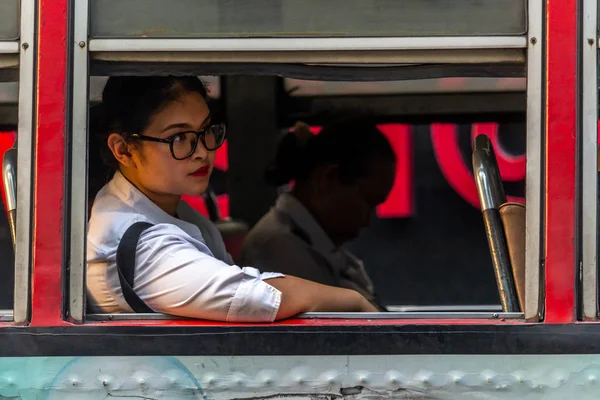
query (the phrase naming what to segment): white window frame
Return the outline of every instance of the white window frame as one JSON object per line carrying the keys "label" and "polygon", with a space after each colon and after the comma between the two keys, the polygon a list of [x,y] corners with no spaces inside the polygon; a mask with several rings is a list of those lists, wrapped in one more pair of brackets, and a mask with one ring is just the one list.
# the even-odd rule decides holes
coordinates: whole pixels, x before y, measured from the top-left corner
{"label": "white window frame", "polygon": [[[90,59],[130,62],[168,59],[174,62],[214,61],[227,62],[343,62],[365,63],[386,60],[391,63],[424,60],[455,63],[466,62],[483,62],[524,61],[522,54],[527,52],[527,164],[526,193],[527,203],[526,274],[526,304],[524,313],[472,312],[405,311],[386,313],[316,313],[303,316],[310,318],[391,318],[395,319],[420,318],[524,318],[535,321],[540,313],[540,225],[542,161],[542,97],[543,87],[542,54],[545,40],[542,33],[543,19],[543,0],[528,0],[528,34],[519,36],[459,37],[295,38],[151,39],[88,39],[88,0],[77,0],[75,6],[72,102],[71,162],[70,257],[68,317],[79,324],[85,320],[85,242],[87,221],[87,124]],[[168,319],[173,317],[159,315],[129,314],[107,315],[88,315],[89,320],[149,319]]]}

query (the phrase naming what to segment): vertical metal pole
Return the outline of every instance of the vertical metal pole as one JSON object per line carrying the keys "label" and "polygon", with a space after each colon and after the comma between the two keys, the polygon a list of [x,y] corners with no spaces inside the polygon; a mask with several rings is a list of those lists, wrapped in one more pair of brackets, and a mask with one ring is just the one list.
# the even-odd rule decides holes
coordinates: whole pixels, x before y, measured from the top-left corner
{"label": "vertical metal pole", "polygon": [[583,5],[583,19],[581,47],[581,60],[582,76],[581,89],[582,93],[581,116],[582,130],[581,134],[582,142],[582,203],[581,207],[582,227],[582,294],[583,318],[587,320],[596,320],[598,315],[598,273],[597,258],[598,228],[598,214],[597,210],[598,200],[598,100],[598,47],[597,43],[598,15],[598,5],[597,0],[584,0]]}
{"label": "vertical metal pole", "polygon": [[70,231],[69,235],[70,243],[70,251],[68,297],[68,313],[71,320],[78,323],[83,322],[85,315],[85,300],[86,292],[85,288],[87,220],[87,193],[88,123],[87,119],[89,98],[88,51],[88,0],[76,0],[74,4],[74,33],[72,65],[72,115],[70,145]]}
{"label": "vertical metal pole", "polygon": [[526,264],[525,287],[525,319],[530,320],[536,320],[540,317],[541,260],[541,206],[543,166],[542,153],[543,121],[543,110],[542,106],[543,98],[543,67],[542,63],[545,40],[543,32],[543,23],[544,7],[543,0],[528,0],[528,19],[527,78],[527,164],[526,187]]}

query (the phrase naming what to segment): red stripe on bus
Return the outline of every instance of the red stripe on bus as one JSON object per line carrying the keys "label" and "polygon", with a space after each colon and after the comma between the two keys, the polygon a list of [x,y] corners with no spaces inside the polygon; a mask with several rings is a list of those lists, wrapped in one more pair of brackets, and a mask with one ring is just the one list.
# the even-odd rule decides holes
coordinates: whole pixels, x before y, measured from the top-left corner
{"label": "red stripe on bus", "polygon": [[[546,49],[547,58],[545,65],[546,78],[545,118],[546,160],[545,183],[545,256],[546,261],[545,280],[545,290],[546,300],[545,321],[549,323],[568,323],[575,320],[575,264],[576,172],[577,79],[577,0],[547,0],[546,5],[547,18],[546,25],[547,36]],[[534,119],[538,116],[527,116]]]}
{"label": "red stripe on bus", "polygon": [[105,327],[134,326],[159,326],[164,327],[183,326],[206,327],[251,326],[259,326],[263,327],[276,326],[375,326],[411,325],[418,326],[443,325],[532,325],[517,319],[467,319],[454,318],[450,319],[417,319],[413,318],[403,319],[337,319],[319,318],[297,319],[293,318],[272,323],[232,323],[200,320],[184,319],[158,320],[134,320],[112,321],[87,322],[85,326],[101,326]]}
{"label": "red stripe on bus", "polygon": [[70,43],[67,36],[68,18],[68,0],[39,0],[38,5],[38,18],[39,24],[37,58],[37,105],[35,145],[35,167],[34,193],[32,266],[33,264],[31,325],[45,326],[66,324],[61,319],[62,286],[61,281],[64,263],[63,244],[63,230],[65,218],[64,184],[65,172],[65,148],[67,99],[67,47]]}

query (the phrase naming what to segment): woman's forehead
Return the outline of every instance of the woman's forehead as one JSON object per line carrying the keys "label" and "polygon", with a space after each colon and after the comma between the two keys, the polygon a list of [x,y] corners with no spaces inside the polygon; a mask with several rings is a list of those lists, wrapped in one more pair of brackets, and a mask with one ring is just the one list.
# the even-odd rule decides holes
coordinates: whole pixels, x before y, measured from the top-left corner
{"label": "woman's forehead", "polygon": [[170,102],[162,108],[159,112],[155,114],[149,127],[156,129],[163,130],[168,127],[175,124],[189,127],[191,129],[199,129],[205,123],[209,116],[209,109],[207,103],[200,94],[194,93],[186,93],[176,100]]}

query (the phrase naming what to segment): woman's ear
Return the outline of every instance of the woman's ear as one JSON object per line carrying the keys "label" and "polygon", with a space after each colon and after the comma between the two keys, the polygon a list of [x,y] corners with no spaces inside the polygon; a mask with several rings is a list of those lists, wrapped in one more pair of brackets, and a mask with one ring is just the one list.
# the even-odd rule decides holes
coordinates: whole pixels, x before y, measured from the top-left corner
{"label": "woman's ear", "polygon": [[317,182],[318,189],[320,194],[324,195],[333,190],[337,190],[339,183],[339,168],[337,165],[329,164],[327,165],[319,166],[313,171],[315,182]]}
{"label": "woman's ear", "polygon": [[108,138],[107,141],[108,146],[116,160],[122,165],[126,167],[130,167],[134,166],[134,162],[131,154],[129,151],[129,146],[121,135],[117,133],[111,133]]}

